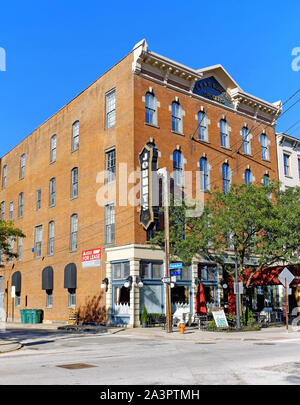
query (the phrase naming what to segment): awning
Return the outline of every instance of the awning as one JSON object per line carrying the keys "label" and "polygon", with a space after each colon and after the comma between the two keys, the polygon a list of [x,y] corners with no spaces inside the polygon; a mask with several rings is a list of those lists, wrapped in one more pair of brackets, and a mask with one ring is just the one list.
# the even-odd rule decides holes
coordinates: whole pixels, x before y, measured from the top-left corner
{"label": "awning", "polygon": [[200,315],[206,315],[207,313],[206,303],[203,285],[202,283],[199,283],[199,285],[196,297],[196,313]]}
{"label": "awning", "polygon": [[21,291],[21,274],[18,270],[17,272],[13,273],[12,278],[12,286],[15,286],[15,291],[16,293],[20,293]]}
{"label": "awning", "polygon": [[42,290],[53,290],[53,269],[51,266],[47,266],[49,267],[44,268],[42,272]]}
{"label": "awning", "polygon": [[75,264],[74,263],[70,263],[65,267],[64,272],[64,288],[72,289],[76,289],[77,287],[77,269]]}

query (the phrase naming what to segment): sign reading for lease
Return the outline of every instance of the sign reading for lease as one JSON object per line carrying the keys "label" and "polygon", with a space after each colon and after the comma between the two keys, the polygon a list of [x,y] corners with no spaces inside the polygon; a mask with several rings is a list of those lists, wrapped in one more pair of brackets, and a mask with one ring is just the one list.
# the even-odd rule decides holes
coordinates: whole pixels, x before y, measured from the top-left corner
{"label": "sign reading for lease", "polygon": [[101,248],[98,249],[86,250],[82,252],[82,268],[95,267],[101,266]]}

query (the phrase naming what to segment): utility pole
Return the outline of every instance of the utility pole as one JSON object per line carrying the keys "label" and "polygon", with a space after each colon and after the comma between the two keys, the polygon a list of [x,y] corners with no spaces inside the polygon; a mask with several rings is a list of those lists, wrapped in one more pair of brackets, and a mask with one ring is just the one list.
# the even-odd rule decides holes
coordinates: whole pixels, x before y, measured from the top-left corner
{"label": "utility pole", "polygon": [[[164,200],[163,198],[164,210],[164,217],[165,239],[165,255],[164,272],[164,276],[170,279],[169,258],[169,178],[168,173],[166,168],[162,168],[157,171],[157,174],[162,177],[163,181],[163,192]],[[172,332],[171,307],[171,290],[170,283],[164,283],[165,287],[166,307],[166,317],[167,331],[168,333]]]}
{"label": "utility pole", "polygon": [[239,288],[238,265],[238,260],[237,249],[235,246],[235,275],[236,293],[236,326],[239,331],[241,329],[240,318],[240,297]]}

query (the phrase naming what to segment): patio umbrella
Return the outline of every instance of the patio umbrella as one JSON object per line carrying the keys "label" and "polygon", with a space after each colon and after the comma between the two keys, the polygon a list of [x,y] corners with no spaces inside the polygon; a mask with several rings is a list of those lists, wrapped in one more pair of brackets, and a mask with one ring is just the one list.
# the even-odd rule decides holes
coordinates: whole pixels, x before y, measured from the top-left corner
{"label": "patio umbrella", "polygon": [[196,313],[200,315],[206,315],[207,313],[206,303],[203,285],[202,283],[199,283],[199,285],[196,297]]}

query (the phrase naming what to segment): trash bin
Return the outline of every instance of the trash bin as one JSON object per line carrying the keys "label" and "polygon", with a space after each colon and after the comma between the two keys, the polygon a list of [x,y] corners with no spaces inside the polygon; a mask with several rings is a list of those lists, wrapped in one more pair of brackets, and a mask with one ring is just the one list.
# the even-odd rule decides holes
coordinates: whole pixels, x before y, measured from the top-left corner
{"label": "trash bin", "polygon": [[33,324],[42,323],[43,311],[44,310],[38,309],[33,309],[32,311],[31,309],[32,317],[32,322]]}
{"label": "trash bin", "polygon": [[25,312],[26,316],[25,314],[26,319],[26,323],[33,323],[32,320],[32,310],[28,309],[26,309]]}
{"label": "trash bin", "polygon": [[26,314],[26,309],[22,309],[21,311],[20,309],[21,317],[21,323],[27,323]]}
{"label": "trash bin", "polygon": [[39,309],[37,310],[36,310],[38,318],[38,323],[42,323],[43,321],[43,310]]}

